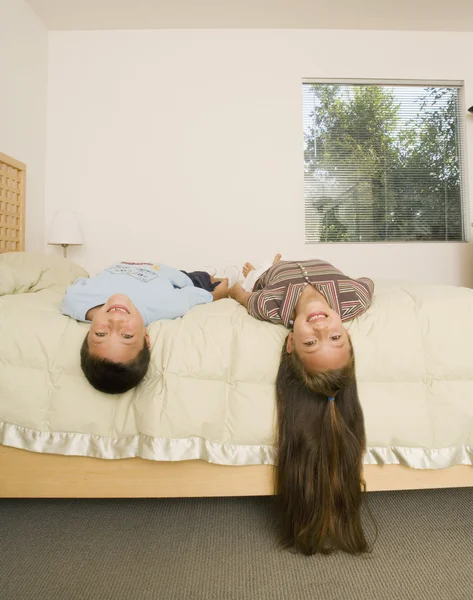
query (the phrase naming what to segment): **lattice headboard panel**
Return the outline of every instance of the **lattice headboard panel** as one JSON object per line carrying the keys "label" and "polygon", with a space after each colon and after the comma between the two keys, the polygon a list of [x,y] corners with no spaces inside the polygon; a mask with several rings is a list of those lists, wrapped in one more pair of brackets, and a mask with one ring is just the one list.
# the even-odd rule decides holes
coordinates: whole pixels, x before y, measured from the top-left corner
{"label": "lattice headboard panel", "polygon": [[26,165],[4,154],[0,153],[0,253],[24,251],[24,242],[25,222],[24,218],[25,210],[25,199]]}

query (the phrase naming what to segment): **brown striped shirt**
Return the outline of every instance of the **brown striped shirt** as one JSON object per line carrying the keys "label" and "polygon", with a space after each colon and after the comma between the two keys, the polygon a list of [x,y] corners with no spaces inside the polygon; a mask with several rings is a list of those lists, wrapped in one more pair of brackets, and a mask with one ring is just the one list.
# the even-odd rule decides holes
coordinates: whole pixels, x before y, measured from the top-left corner
{"label": "brown striped shirt", "polygon": [[282,261],[271,267],[263,273],[256,283],[253,292],[249,298],[248,307],[249,314],[258,319],[283,324],[288,328],[292,326],[290,322],[294,317],[295,307],[305,286],[310,283],[324,296],[331,308],[341,316],[342,321],[347,321],[355,318],[367,310],[370,305],[374,291],[374,282],[369,278],[351,279],[332,265],[322,260],[307,260],[305,261]]}

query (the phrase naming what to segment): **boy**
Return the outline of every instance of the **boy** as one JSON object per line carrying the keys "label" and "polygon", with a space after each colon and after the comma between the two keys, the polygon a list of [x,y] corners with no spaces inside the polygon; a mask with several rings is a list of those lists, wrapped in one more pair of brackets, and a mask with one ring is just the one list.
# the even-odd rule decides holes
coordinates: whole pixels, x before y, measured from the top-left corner
{"label": "boy", "polygon": [[229,292],[228,279],[218,280],[204,272],[186,273],[159,263],[135,263],[123,262],[115,264],[92,278],[78,278],[67,290],[61,306],[62,313],[77,320],[91,323],[91,327],[84,340],[81,350],[81,367],[86,377],[94,388],[105,393],[116,394],[123,393],[136,386],[146,374],[150,359],[150,340],[146,327],[151,322],[162,319],[174,319],[182,316],[193,307],[228,297]]}

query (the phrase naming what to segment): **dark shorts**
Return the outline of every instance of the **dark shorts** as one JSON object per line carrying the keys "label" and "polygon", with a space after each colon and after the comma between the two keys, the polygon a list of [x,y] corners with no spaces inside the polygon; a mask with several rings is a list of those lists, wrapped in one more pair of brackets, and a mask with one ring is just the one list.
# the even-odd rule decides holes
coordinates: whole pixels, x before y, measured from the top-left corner
{"label": "dark shorts", "polygon": [[209,292],[213,292],[219,283],[220,282],[211,283],[210,275],[206,272],[197,271],[195,272],[191,272],[181,271],[190,278],[194,286],[195,287],[203,289]]}

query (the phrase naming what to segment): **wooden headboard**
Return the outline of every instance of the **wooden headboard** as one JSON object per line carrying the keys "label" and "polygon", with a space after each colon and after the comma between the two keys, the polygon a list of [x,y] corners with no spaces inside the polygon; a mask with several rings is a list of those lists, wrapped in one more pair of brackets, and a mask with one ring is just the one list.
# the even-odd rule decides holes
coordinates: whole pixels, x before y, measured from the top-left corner
{"label": "wooden headboard", "polygon": [[24,251],[25,239],[25,195],[26,173],[26,165],[4,154],[0,153],[0,253]]}

